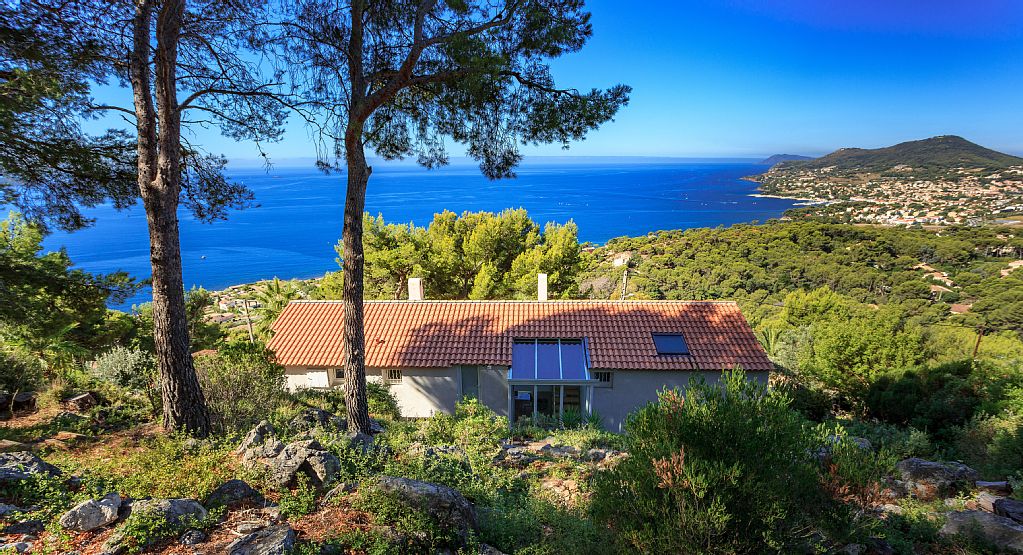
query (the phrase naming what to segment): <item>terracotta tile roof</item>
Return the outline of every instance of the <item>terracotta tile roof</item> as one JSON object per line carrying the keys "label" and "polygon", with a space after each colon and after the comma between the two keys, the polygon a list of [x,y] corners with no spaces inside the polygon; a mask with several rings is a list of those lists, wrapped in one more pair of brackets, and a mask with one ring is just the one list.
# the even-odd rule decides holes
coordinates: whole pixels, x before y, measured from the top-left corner
{"label": "terracotta tile roof", "polygon": [[[681,370],[721,370],[740,366],[747,370],[772,370],[773,366],[735,302],[693,301],[367,301],[365,307],[367,366],[420,368],[470,364],[510,365],[513,338],[587,338],[592,369]],[[332,367],[342,365],[345,350],[342,340],[342,304],[336,301],[292,301],[273,325],[275,333],[269,345],[284,366]],[[651,334],[655,332],[682,333],[692,355],[657,355]]]}

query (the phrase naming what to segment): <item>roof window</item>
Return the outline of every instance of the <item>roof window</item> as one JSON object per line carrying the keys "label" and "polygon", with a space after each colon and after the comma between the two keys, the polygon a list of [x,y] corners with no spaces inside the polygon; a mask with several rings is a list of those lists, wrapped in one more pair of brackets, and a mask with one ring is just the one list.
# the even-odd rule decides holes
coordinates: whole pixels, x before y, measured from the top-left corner
{"label": "roof window", "polygon": [[663,333],[653,333],[653,341],[658,355],[686,355],[690,354],[688,346],[682,334],[678,333],[673,334]]}

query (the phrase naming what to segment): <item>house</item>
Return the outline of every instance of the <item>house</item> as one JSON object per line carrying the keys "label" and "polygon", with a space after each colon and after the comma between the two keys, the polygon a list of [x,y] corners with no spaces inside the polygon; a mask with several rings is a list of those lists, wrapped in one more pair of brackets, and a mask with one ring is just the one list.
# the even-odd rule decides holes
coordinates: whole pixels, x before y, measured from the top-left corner
{"label": "house", "polygon": [[[410,300],[365,302],[366,379],[388,383],[406,417],[426,417],[438,412],[452,412],[459,398],[473,395],[496,412],[512,419],[539,414],[555,417],[569,411],[600,414],[607,429],[619,430],[628,413],[654,399],[662,388],[683,387],[696,375],[714,383],[723,371],[741,367],[753,379],[766,383],[773,366],[735,302],[703,301],[451,301]],[[289,389],[342,386],[345,349],[342,339],[342,304],[335,301],[291,301],[274,324],[275,333],[269,345],[286,371]],[[410,298],[421,298],[421,282],[415,281]]]}

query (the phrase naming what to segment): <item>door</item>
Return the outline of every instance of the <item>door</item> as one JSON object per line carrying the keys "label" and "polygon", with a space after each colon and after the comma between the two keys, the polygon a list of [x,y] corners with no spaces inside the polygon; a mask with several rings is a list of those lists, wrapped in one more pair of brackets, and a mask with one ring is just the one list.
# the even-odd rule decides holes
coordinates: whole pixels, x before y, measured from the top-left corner
{"label": "door", "polygon": [[473,366],[465,365],[460,367],[461,396],[479,399],[479,370],[478,366]]}

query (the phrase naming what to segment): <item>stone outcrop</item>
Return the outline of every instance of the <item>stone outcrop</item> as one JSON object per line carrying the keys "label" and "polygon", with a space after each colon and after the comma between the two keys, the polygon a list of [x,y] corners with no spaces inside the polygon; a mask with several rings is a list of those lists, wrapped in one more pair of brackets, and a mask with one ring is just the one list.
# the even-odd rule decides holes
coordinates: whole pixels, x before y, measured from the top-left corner
{"label": "stone outcrop", "polygon": [[1023,524],[1023,501],[1007,498],[1000,498],[995,501],[993,505],[993,512],[998,515],[1008,518],[1020,524]]}
{"label": "stone outcrop", "polygon": [[940,529],[940,534],[945,536],[962,535],[976,538],[997,548],[999,552],[1019,554],[1023,554],[1023,526],[1007,518],[983,511],[963,511],[947,513],[945,525]]}
{"label": "stone outcrop", "polygon": [[205,507],[227,506],[249,501],[257,503],[265,503],[266,501],[262,494],[260,493],[243,480],[235,479],[231,479],[223,484],[210,493],[204,501]]}
{"label": "stone outcrop", "polygon": [[339,417],[328,411],[314,408],[310,408],[304,410],[290,422],[291,427],[299,431],[309,431],[317,429],[328,430],[333,430],[341,432],[347,431],[347,421],[343,418]]}
{"label": "stone outcrop", "polygon": [[446,486],[399,477],[381,476],[369,485],[369,489],[389,494],[402,503],[411,508],[425,512],[435,519],[440,526],[456,532],[464,540],[470,532],[479,530],[475,508],[460,492]]}
{"label": "stone outcrop", "polygon": [[89,499],[82,502],[70,509],[58,520],[61,527],[68,530],[88,532],[110,524],[117,520],[122,501],[120,495],[116,493],[111,493],[98,500]]}
{"label": "stone outcrop", "polygon": [[295,546],[296,534],[289,525],[274,525],[265,527],[238,538],[228,545],[225,550],[228,555],[285,555]]}
{"label": "stone outcrop", "polygon": [[917,458],[909,458],[897,463],[896,468],[906,492],[924,501],[948,497],[973,484],[979,477],[979,472],[959,462],[935,462]]}
{"label": "stone outcrop", "polygon": [[319,490],[326,488],[336,477],[340,469],[340,461],[336,455],[325,449],[314,439],[301,440],[285,445],[277,439],[273,426],[264,420],[245,436],[236,452],[241,455],[242,462],[250,466],[261,465],[267,469],[270,482],[277,488],[295,487],[299,481],[299,475],[304,475],[312,486]]}
{"label": "stone outcrop", "polygon": [[0,453],[0,485],[29,479],[34,475],[41,474],[51,476],[60,476],[60,470],[46,462],[37,456],[27,451],[17,451],[19,452]]}

